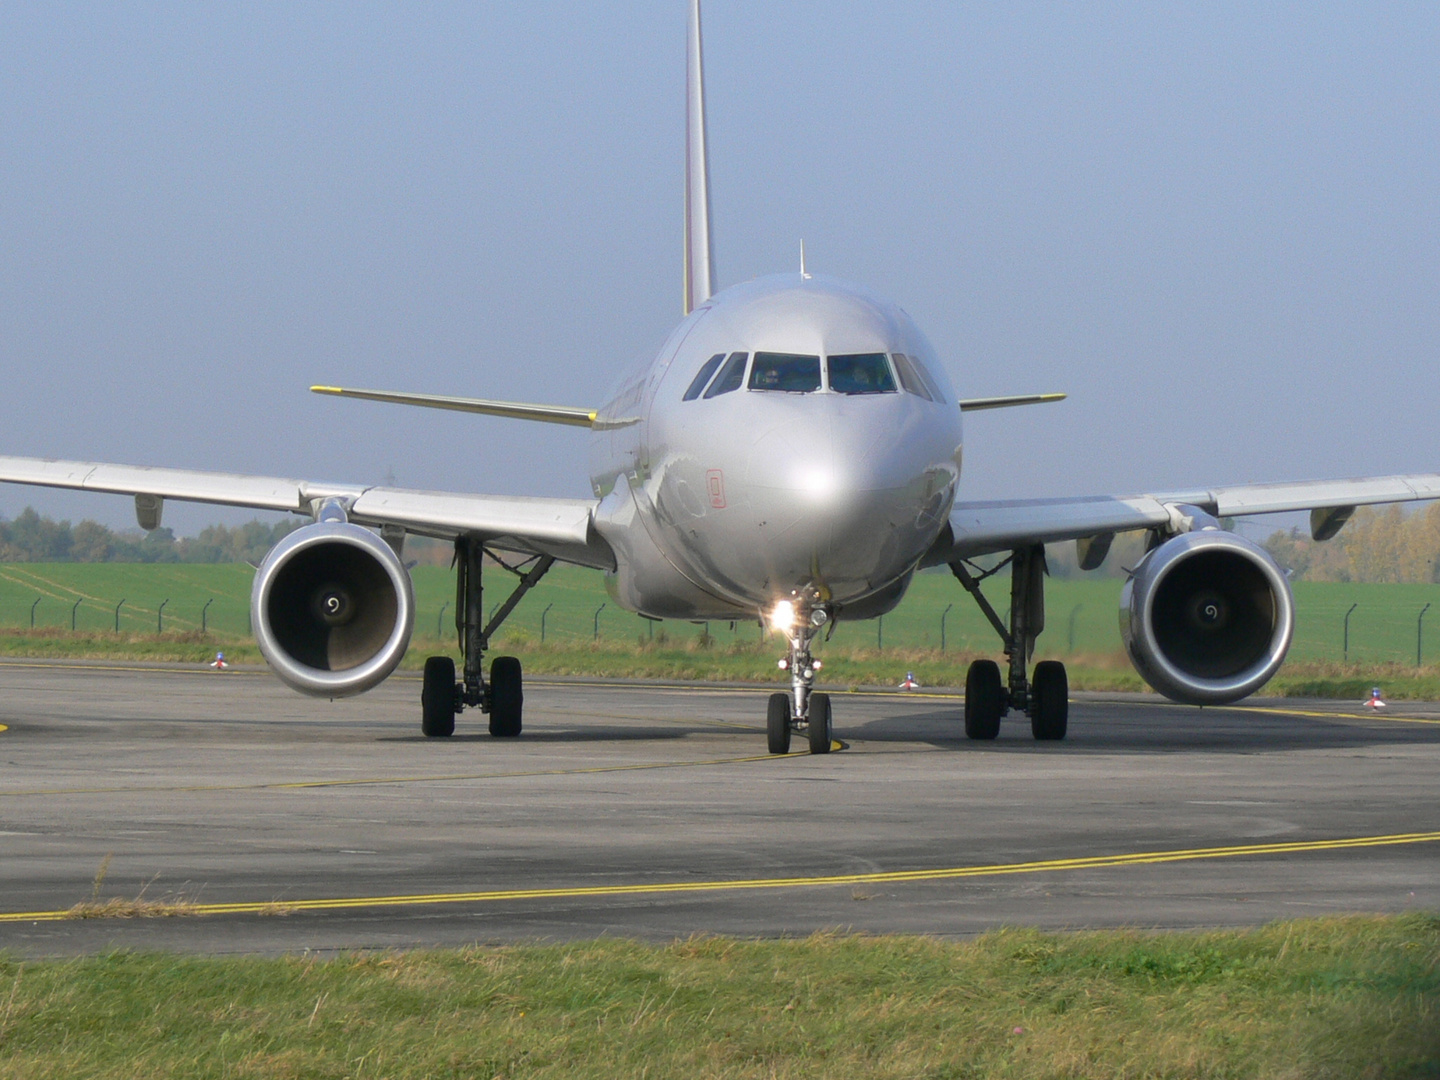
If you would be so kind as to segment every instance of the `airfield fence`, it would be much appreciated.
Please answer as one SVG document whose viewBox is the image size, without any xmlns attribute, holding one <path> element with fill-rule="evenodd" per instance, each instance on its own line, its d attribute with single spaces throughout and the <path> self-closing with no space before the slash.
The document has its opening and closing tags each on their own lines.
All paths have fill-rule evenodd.
<svg viewBox="0 0 1440 1080">
<path fill-rule="evenodd" d="M 54 564 L 0 563 L 0 628 L 41 632 L 207 635 L 219 640 L 249 635 L 251 567 L 233 564 Z M 1411 662 L 1440 657 L 1440 616 L 1427 627 L 1424 612 L 1440 598 L 1440 585 L 1373 585 L 1298 582 L 1295 586 L 1297 625 L 1291 658 L 1304 661 Z M 565 566 L 554 570 L 520 603 L 500 634 L 560 646 L 624 641 L 687 644 L 702 638 L 717 647 L 747 646 L 779 653 L 782 645 L 753 619 L 704 623 L 647 620 L 622 610 L 608 598 L 599 573 Z M 929 649 L 960 655 L 1000 651 L 995 633 L 948 573 L 921 573 L 898 609 L 879 619 L 839 624 L 821 647 L 879 651 Z M 1040 654 L 1055 656 L 1104 656 L 1119 653 L 1118 579 L 1054 579 L 1047 582 L 1047 628 L 1040 640 Z M 417 608 L 416 639 L 446 643 L 454 639 L 454 578 L 447 568 L 420 566 L 413 571 Z M 487 574 L 486 613 L 506 597 L 512 581 L 502 570 Z M 1008 604 L 1008 580 L 992 580 L 991 601 L 1003 615 Z"/>
</svg>

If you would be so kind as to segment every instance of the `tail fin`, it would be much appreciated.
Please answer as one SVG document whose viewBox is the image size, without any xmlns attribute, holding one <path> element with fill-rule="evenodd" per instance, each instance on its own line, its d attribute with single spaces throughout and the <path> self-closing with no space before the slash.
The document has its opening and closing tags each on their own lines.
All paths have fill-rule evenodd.
<svg viewBox="0 0 1440 1080">
<path fill-rule="evenodd" d="M 687 58 L 686 184 L 685 197 L 684 310 L 686 315 L 712 296 L 714 272 L 710 225 L 711 219 L 700 10 L 700 0 L 692 0 L 688 35 Z"/>
</svg>

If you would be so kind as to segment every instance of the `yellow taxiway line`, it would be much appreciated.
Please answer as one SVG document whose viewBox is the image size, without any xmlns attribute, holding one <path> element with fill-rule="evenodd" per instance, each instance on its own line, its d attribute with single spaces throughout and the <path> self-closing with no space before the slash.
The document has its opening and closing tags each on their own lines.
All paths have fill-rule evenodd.
<svg viewBox="0 0 1440 1080">
<path fill-rule="evenodd" d="M 165 666 L 165 662 L 157 662 L 152 666 L 136 664 L 112 663 L 55 662 L 39 660 L 0 659 L 0 671 L 17 669 L 24 670 L 74 671 L 89 672 L 188 675 L 198 676 L 202 675 L 231 677 L 238 676 L 261 676 L 270 674 L 269 669 L 237 670 L 231 667 L 219 672 L 204 663 L 197 663 L 193 666 Z"/>
<path fill-rule="evenodd" d="M 128 665 L 123 662 L 106 664 L 57 663 L 40 660 L 8 659 L 0 663 L 0 669 L 63 669 L 76 671 L 187 675 L 260 676 L 270 673 L 258 667 L 252 670 L 229 670 L 218 674 L 201 663 L 194 666 L 154 666 Z M 580 678 L 559 680 L 540 675 L 527 678 L 527 685 L 538 687 L 571 688 L 639 689 L 662 692 L 725 695 L 751 694 L 763 690 L 765 686 L 738 686 L 724 683 L 695 685 L 639 682 L 628 683 Z M 1360 713 L 1309 711 L 1291 708 L 1229 705 L 1209 707 L 1216 710 L 1241 711 L 1324 719 L 1367 719 L 1436 725 L 1440 725 L 1440 719 L 1413 717 L 1373 712 Z M 963 692 L 907 691 L 884 688 L 845 689 L 835 688 L 828 693 L 850 697 L 874 697 L 963 702 Z M 1165 701 L 1122 702 L 1104 703 L 1182 709 L 1191 706 Z M 421 682 L 421 672 L 406 670 L 394 672 L 389 681 Z"/>
<path fill-rule="evenodd" d="M 1356 719 L 1427 725 L 1440 725 L 1440 719 L 1406 716 L 1370 711 L 1357 715 L 1349 713 L 1299 710 L 1301 709 L 1258 706 L 1226 706 L 1229 711 L 1324 719 L 1333 721 L 1338 720 L 1352 721 Z"/>
<path fill-rule="evenodd" d="M 0 669 L 48 670 L 201 676 L 269 676 L 269 670 L 258 665 L 244 670 L 231 668 L 219 673 L 204 663 L 182 666 L 158 662 L 152 666 L 119 662 L 109 663 L 59 662 L 31 659 L 3 659 Z M 638 682 L 620 682 L 580 677 L 562 680 L 537 675 L 526 677 L 526 685 L 532 687 L 570 688 L 637 689 L 662 692 L 715 694 L 724 695 L 753 694 L 769 688 L 769 684 L 744 686 L 723 683 L 707 684 L 678 684 Z M 834 695 L 877 697 L 899 696 L 963 702 L 963 693 L 918 692 L 883 689 L 837 689 L 828 691 Z M 423 674 L 417 670 L 399 670 L 388 677 L 391 682 L 421 682 Z"/>
<path fill-rule="evenodd" d="M 80 671 L 191 675 L 268 675 L 268 671 L 258 666 L 252 670 L 228 670 L 218 674 L 202 663 L 191 666 L 148 666 L 124 663 L 90 664 L 75 662 L 58 663 L 42 660 L 8 659 L 0 663 L 0 668 L 35 669 L 64 669 Z M 583 678 L 560 680 L 538 675 L 526 679 L 527 685 L 560 688 L 630 688 L 664 692 L 719 694 L 750 694 L 765 689 L 765 685 L 739 686 L 724 683 L 708 684 L 678 684 L 638 682 L 633 683 Z M 1440 725 L 1440 720 L 1373 712 L 1362 713 L 1308 711 L 1280 707 L 1223 705 L 1209 707 L 1218 710 L 1256 712 L 1328 719 L 1349 719 L 1362 718 Z M 827 691 L 833 695 L 857 697 L 889 697 L 963 702 L 963 693 L 931 690 L 907 691 L 889 688 L 835 689 Z M 1187 705 L 1165 701 L 1126 702 L 1106 703 L 1171 708 L 1193 708 Z M 421 682 L 421 672 L 403 669 L 390 676 L 390 681 Z"/>
<path fill-rule="evenodd" d="M 1440 842 L 1440 831 L 1360 837 L 1167 850 L 1013 863 L 946 868 L 799 877 L 603 885 L 421 894 L 413 894 L 185 905 L 185 915 L 262 914 L 513 901 L 555 899 L 585 899 L 626 896 L 929 882 L 1008 875 L 1071 871 L 1265 855 L 1282 855 Z M 52 922 L 74 917 L 66 910 L 0 913 L 0 922 Z"/>
</svg>

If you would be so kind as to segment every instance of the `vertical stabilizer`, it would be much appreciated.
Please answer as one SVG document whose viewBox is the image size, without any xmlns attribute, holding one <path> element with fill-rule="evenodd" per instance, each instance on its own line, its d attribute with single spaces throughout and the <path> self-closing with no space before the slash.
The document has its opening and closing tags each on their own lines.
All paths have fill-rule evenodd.
<svg viewBox="0 0 1440 1080">
<path fill-rule="evenodd" d="M 687 55 L 686 182 L 685 197 L 684 314 L 688 314 L 712 296 L 714 274 L 710 226 L 711 222 L 700 9 L 700 0 L 691 0 Z"/>
</svg>

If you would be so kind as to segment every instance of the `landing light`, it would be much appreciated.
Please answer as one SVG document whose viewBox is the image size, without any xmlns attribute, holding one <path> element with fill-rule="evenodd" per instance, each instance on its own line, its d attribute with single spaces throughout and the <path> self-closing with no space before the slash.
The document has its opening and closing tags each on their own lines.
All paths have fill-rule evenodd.
<svg viewBox="0 0 1440 1080">
<path fill-rule="evenodd" d="M 776 604 L 770 616 L 770 623 L 772 628 L 777 631 L 786 632 L 790 631 L 795 624 L 796 614 L 794 606 L 790 601 L 781 601 Z"/>
<path fill-rule="evenodd" d="M 807 495 L 816 499 L 828 499 L 839 491 L 838 478 L 829 470 L 817 468 L 803 469 L 795 477 L 798 488 Z"/>
</svg>

